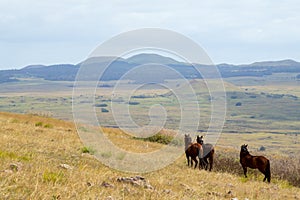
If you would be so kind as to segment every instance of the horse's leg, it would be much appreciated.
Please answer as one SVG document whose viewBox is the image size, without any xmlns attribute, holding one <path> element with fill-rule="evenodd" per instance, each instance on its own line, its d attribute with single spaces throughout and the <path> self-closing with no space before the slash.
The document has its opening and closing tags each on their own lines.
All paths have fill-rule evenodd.
<svg viewBox="0 0 300 200">
<path fill-rule="evenodd" d="M 186 153 L 186 158 L 188 166 L 189 166 L 189 159 Z"/>
<path fill-rule="evenodd" d="M 244 174 L 247 179 L 247 167 L 245 166 L 243 166 Z"/>
<path fill-rule="evenodd" d="M 188 164 L 189 167 L 190 161 L 189 156 L 186 154 L 186 157 Z"/>
<path fill-rule="evenodd" d="M 266 169 L 266 175 L 268 183 L 270 183 L 271 179 L 271 175 L 270 166 L 270 161 L 268 161 Z"/>
<path fill-rule="evenodd" d="M 267 165 L 266 169 L 259 169 L 259 171 L 261 171 L 264 175 L 265 176 L 263 180 L 264 183 L 267 179 L 269 183 L 270 181 L 270 170 Z"/>
<path fill-rule="evenodd" d="M 204 169 L 207 170 L 208 166 L 208 161 L 206 156 L 203 160 L 204 164 Z"/>
<path fill-rule="evenodd" d="M 211 171 L 213 167 L 213 155 L 210 155 L 209 160 L 209 162 L 210 166 L 209 171 Z"/>
<path fill-rule="evenodd" d="M 199 166 L 199 170 L 205 168 L 205 162 L 204 158 L 199 158 L 200 161 Z"/>
<path fill-rule="evenodd" d="M 198 163 L 197 159 L 196 158 L 196 157 L 191 158 L 195 161 L 195 167 L 193 168 L 196 168 Z"/>
<path fill-rule="evenodd" d="M 266 174 L 263 180 L 264 183 L 266 179 L 267 179 Z"/>
</svg>

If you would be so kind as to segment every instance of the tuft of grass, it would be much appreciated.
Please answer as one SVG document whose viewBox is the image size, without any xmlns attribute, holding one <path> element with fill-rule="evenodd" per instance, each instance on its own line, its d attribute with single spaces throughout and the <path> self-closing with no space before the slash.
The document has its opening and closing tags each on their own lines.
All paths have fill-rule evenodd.
<svg viewBox="0 0 300 200">
<path fill-rule="evenodd" d="M 13 123 L 19 123 L 19 120 L 15 119 L 14 119 L 10 122 Z"/>
<path fill-rule="evenodd" d="M 2 159 L 6 158 L 10 159 L 14 159 L 18 158 L 17 154 L 13 152 L 1 151 L 0 149 L 0 158 Z"/>
<path fill-rule="evenodd" d="M 35 126 L 38 127 L 42 127 L 43 126 L 43 122 L 40 121 L 40 122 L 35 123 Z"/>
<path fill-rule="evenodd" d="M 43 174 L 42 178 L 44 182 L 49 183 L 53 183 L 53 184 L 57 183 L 61 183 L 63 180 L 65 176 L 63 172 L 59 171 L 60 172 L 53 172 L 46 170 Z"/>
<path fill-rule="evenodd" d="M 95 151 L 92 147 L 87 147 L 85 146 L 81 148 L 81 153 L 87 153 L 92 155 L 96 152 Z"/>
<path fill-rule="evenodd" d="M 45 123 L 44 128 L 53 128 L 53 125 L 51 124 L 46 124 Z"/>
<path fill-rule="evenodd" d="M 14 152 L 4 151 L 0 150 L 0 158 L 3 159 L 8 159 L 22 161 L 30 161 L 32 158 L 32 154 L 19 155 Z"/>
</svg>

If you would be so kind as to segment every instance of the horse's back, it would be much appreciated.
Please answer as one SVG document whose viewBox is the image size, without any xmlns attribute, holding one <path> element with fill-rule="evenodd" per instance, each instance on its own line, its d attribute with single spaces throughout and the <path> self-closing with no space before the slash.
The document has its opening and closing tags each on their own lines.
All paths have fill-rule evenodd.
<svg viewBox="0 0 300 200">
<path fill-rule="evenodd" d="M 212 156 L 214 153 L 214 148 L 212 144 L 206 143 L 208 144 L 204 144 L 203 147 L 204 155 L 207 156 L 205 155 L 209 156 Z"/>
<path fill-rule="evenodd" d="M 254 169 L 259 168 L 264 168 L 268 165 L 269 161 L 266 157 L 262 156 L 254 156 L 250 155 L 243 158 L 241 163 L 245 165 L 250 168 Z"/>
<path fill-rule="evenodd" d="M 269 162 L 269 161 L 266 157 L 262 156 L 254 156 L 255 161 L 258 166 L 266 166 Z"/>
<path fill-rule="evenodd" d="M 194 152 L 197 151 L 201 148 L 202 148 L 200 144 L 196 143 L 191 143 L 187 148 L 185 152 L 186 152 L 187 155 L 187 153 L 190 154 Z"/>
</svg>

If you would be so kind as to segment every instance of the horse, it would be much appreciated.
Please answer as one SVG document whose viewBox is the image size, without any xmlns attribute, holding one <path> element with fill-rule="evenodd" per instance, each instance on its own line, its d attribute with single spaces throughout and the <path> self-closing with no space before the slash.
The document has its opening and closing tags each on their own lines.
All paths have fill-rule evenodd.
<svg viewBox="0 0 300 200">
<path fill-rule="evenodd" d="M 191 157 L 191 167 L 193 167 L 193 161 L 195 161 L 195 167 L 193 168 L 196 168 L 198 163 L 197 157 L 198 157 L 200 162 L 199 165 L 199 170 L 201 166 L 202 168 L 203 166 L 203 150 L 202 145 L 201 145 L 197 143 L 193 143 L 189 145 L 185 151 L 186 157 L 188 163 L 188 167 L 190 165 L 190 161 L 189 157 Z"/>
<path fill-rule="evenodd" d="M 209 171 L 211 171 L 213 167 L 214 155 L 215 151 L 213 145 L 208 143 L 204 145 L 203 136 L 197 136 L 197 143 L 201 144 L 203 148 L 203 157 L 204 167 L 206 171 L 208 168 L 208 163 L 209 165 Z"/>
<path fill-rule="evenodd" d="M 252 156 L 247 149 L 248 145 L 245 144 L 241 146 L 240 157 L 240 162 L 242 166 L 244 173 L 244 174 L 247 179 L 247 167 L 254 169 L 258 169 L 259 171 L 265 175 L 265 176 L 263 180 L 265 183 L 266 179 L 270 184 L 271 176 L 270 165 L 270 161 L 266 158 L 263 156 Z"/>
</svg>

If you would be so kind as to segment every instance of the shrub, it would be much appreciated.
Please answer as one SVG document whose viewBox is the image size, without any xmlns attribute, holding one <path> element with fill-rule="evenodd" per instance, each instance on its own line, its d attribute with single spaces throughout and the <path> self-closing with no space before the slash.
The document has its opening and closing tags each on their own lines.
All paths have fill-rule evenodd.
<svg viewBox="0 0 300 200">
<path fill-rule="evenodd" d="M 95 104 L 95 107 L 107 107 L 108 105 L 104 103 L 100 103 L 102 104 Z"/>
<path fill-rule="evenodd" d="M 259 149 L 259 151 L 265 151 L 267 149 L 263 146 L 262 145 Z"/>
<path fill-rule="evenodd" d="M 93 148 L 84 146 L 84 147 L 81 148 L 81 152 L 83 153 L 87 153 L 92 155 L 96 152 L 95 151 Z"/>
<path fill-rule="evenodd" d="M 138 102 L 129 102 L 129 105 L 137 105 L 141 103 Z"/>
<path fill-rule="evenodd" d="M 250 95 L 249 98 L 256 98 L 258 96 L 254 95 Z"/>
<path fill-rule="evenodd" d="M 19 123 L 19 120 L 15 119 L 14 119 L 10 122 L 13 123 Z"/>
<path fill-rule="evenodd" d="M 53 128 L 53 125 L 51 124 L 46 124 L 45 123 L 44 128 Z"/>
<path fill-rule="evenodd" d="M 242 106 L 242 103 L 240 102 L 238 102 L 234 105 L 237 106 Z"/>
<path fill-rule="evenodd" d="M 43 122 L 39 122 L 35 123 L 35 126 L 39 127 L 40 125 L 40 127 L 43 126 Z"/>
<path fill-rule="evenodd" d="M 109 110 L 105 108 L 101 108 L 101 112 L 105 113 L 109 112 Z"/>
<path fill-rule="evenodd" d="M 173 140 L 173 136 L 168 135 L 159 133 L 156 134 L 150 137 L 144 138 L 134 138 L 137 139 L 141 139 L 145 141 L 154 142 L 163 144 L 167 144 L 171 143 L 175 145 L 179 142 L 172 142 L 172 140 Z"/>
</svg>

